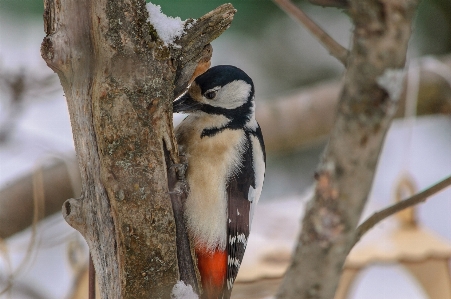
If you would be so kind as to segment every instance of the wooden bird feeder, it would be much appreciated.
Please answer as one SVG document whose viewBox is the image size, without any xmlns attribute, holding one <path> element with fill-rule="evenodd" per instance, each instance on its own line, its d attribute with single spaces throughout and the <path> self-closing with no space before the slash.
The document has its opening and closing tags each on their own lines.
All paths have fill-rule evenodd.
<svg viewBox="0 0 451 299">
<path fill-rule="evenodd" d="M 415 209 L 412 207 L 397 214 L 397 227 L 380 238 L 365 244 L 358 243 L 350 253 L 346 261 L 340 283 L 334 299 L 346 299 L 353 283 L 361 271 L 375 264 L 397 264 L 403 266 L 416 280 L 430 299 L 451 299 L 451 277 L 449 265 L 451 257 L 451 244 L 419 225 L 416 219 Z M 397 185 L 395 195 L 397 201 L 412 195 L 417 191 L 412 179 L 405 175 Z"/>
</svg>

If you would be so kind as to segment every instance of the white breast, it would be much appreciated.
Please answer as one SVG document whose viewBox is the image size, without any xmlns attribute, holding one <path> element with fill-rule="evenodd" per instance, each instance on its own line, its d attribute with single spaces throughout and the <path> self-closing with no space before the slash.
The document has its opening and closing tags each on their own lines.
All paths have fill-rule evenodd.
<svg viewBox="0 0 451 299">
<path fill-rule="evenodd" d="M 185 215 L 189 232 L 196 242 L 212 250 L 218 247 L 224 251 L 227 239 L 227 208 L 226 181 L 229 175 L 234 172 L 239 165 L 245 141 L 245 133 L 241 130 L 231 130 L 227 129 L 211 137 L 199 138 L 204 128 L 220 127 L 228 122 L 224 116 L 202 114 L 204 115 L 189 115 L 176 129 L 177 140 L 184 150 L 188 161 L 187 178 L 190 188 L 190 192 L 185 205 Z"/>
</svg>

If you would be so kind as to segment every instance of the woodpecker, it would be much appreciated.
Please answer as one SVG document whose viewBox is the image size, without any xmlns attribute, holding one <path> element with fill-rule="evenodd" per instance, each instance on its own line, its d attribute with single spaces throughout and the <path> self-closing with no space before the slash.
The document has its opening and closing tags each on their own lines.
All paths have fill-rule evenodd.
<svg viewBox="0 0 451 299">
<path fill-rule="evenodd" d="M 180 148 L 187 161 L 186 179 L 190 190 L 184 206 L 184 215 L 189 236 L 194 244 L 198 267 L 201 278 L 202 292 L 202 299 L 225 299 L 230 298 L 232 287 L 245 252 L 254 211 L 262 190 L 265 173 L 266 154 L 261 130 L 255 118 L 254 87 L 252 80 L 245 72 L 235 66 L 222 65 L 211 68 L 194 80 L 187 92 L 173 103 L 173 111 L 190 114 L 175 129 L 176 138 Z"/>
</svg>

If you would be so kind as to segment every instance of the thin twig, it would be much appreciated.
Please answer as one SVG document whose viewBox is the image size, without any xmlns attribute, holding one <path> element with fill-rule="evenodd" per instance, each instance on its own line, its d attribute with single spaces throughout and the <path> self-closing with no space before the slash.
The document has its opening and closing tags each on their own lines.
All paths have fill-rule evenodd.
<svg viewBox="0 0 451 299">
<path fill-rule="evenodd" d="M 33 200 L 33 215 L 31 227 L 31 235 L 29 243 L 26 250 L 26 254 L 24 258 L 20 263 L 13 273 L 9 275 L 8 280 L 8 285 L 4 289 L 0 289 L 0 295 L 1 295 L 9 291 L 14 286 L 15 282 L 15 278 L 22 273 L 26 271 L 26 267 L 30 265 L 36 249 L 39 245 L 38 232 L 38 228 L 37 224 L 42 218 L 44 214 L 45 202 L 45 194 L 43 176 L 42 168 L 39 165 L 33 172 L 32 178 Z"/>
<path fill-rule="evenodd" d="M 329 52 L 332 56 L 339 60 L 342 64 L 346 66 L 346 63 L 349 52 L 347 49 L 342 46 L 330 36 L 320 27 L 312 20 L 299 8 L 295 5 L 289 0 L 273 0 L 277 5 L 289 15 L 302 24 L 318 39 Z"/>
<path fill-rule="evenodd" d="M 96 287 L 95 278 L 95 269 L 93 263 L 91 253 L 89 256 L 89 268 L 88 272 L 89 280 L 89 294 L 88 298 L 90 299 L 94 299 L 96 298 L 96 294 L 95 285 Z"/>
<path fill-rule="evenodd" d="M 422 202 L 426 202 L 427 198 L 436 193 L 451 185 L 451 175 L 443 180 L 417 194 L 410 197 L 384 209 L 380 211 L 375 213 L 357 227 L 356 232 L 355 244 L 360 240 L 362 236 L 378 223 L 388 217 L 398 212 Z"/>
<path fill-rule="evenodd" d="M 308 0 L 311 4 L 318 5 L 324 7 L 330 7 L 345 8 L 349 8 L 349 4 L 348 0 Z"/>
</svg>

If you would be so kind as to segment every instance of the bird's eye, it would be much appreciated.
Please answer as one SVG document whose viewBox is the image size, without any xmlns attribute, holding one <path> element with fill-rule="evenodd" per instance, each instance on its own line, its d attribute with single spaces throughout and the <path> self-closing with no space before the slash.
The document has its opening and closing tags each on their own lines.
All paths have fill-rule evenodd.
<svg viewBox="0 0 451 299">
<path fill-rule="evenodd" d="M 216 93 L 218 92 L 215 91 L 209 91 L 205 93 L 204 96 L 208 99 L 210 100 L 216 97 Z"/>
</svg>

